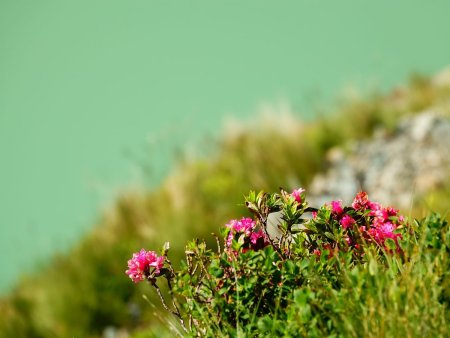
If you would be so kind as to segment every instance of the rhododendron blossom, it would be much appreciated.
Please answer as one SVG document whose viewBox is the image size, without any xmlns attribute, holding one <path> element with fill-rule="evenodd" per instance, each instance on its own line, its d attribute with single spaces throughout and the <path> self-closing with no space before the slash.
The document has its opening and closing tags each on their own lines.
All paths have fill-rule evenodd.
<svg viewBox="0 0 450 338">
<path fill-rule="evenodd" d="M 352 225 L 356 223 L 356 222 L 352 217 L 348 215 L 344 215 L 340 221 L 342 228 L 347 229 L 351 227 Z"/>
<path fill-rule="evenodd" d="M 258 231 L 253 232 L 250 237 L 250 240 L 253 245 L 257 245 L 258 240 L 262 238 L 263 239 L 265 239 L 265 236 L 262 230 L 258 230 Z"/>
<path fill-rule="evenodd" d="M 370 201 L 366 192 L 359 192 L 352 203 L 353 208 L 357 211 L 363 212 L 369 216 L 370 224 L 369 226 L 361 226 L 360 229 L 361 233 L 369 240 L 373 239 L 376 243 L 383 245 L 388 238 L 393 239 L 396 243 L 401 234 L 394 233 L 398 226 L 404 222 L 403 216 L 398 216 L 398 210 L 391 207 L 384 207 L 379 203 Z M 346 215 L 339 221 L 345 230 L 349 222 Z"/>
<path fill-rule="evenodd" d="M 352 206 L 355 210 L 359 210 L 368 208 L 370 202 L 369 202 L 367 193 L 365 192 L 359 192 L 356 196 L 352 204 Z"/>
<path fill-rule="evenodd" d="M 255 221 L 250 218 L 243 218 L 240 220 L 232 220 L 224 226 L 226 226 L 229 230 L 230 228 L 226 242 L 227 246 L 230 247 L 233 239 L 234 235 L 239 234 L 245 234 L 246 237 L 250 237 L 252 233 L 252 231 L 255 226 Z"/>
<path fill-rule="evenodd" d="M 132 258 L 128 262 L 128 269 L 125 273 L 136 283 L 145 280 L 150 276 L 157 276 L 160 274 L 160 270 L 164 264 L 164 256 L 159 256 L 153 251 L 146 251 L 145 249 L 141 249 L 141 251 L 137 253 L 134 253 Z"/>
<path fill-rule="evenodd" d="M 340 200 L 335 200 L 331 202 L 332 212 L 335 214 L 340 215 L 343 211 L 342 205 L 342 201 Z"/>
<path fill-rule="evenodd" d="M 261 229 L 256 230 L 256 223 L 253 219 L 249 218 L 243 218 L 240 220 L 232 220 L 225 225 L 229 230 L 227 238 L 225 243 L 227 248 L 230 249 L 232 244 L 232 242 L 236 235 L 244 235 L 244 242 L 243 251 L 245 252 L 250 248 L 254 250 L 258 250 L 268 245 L 269 243 L 264 233 Z"/>
<path fill-rule="evenodd" d="M 373 226 L 368 232 L 375 240 L 377 242 L 381 244 L 384 244 L 385 240 L 389 238 L 395 240 L 393 241 L 397 241 L 397 238 L 401 236 L 400 234 L 397 234 L 393 232 L 396 230 L 396 226 L 391 222 L 384 222 L 380 220 L 375 220 L 373 224 Z"/>
<path fill-rule="evenodd" d="M 291 195 L 299 204 L 302 203 L 302 196 L 301 196 L 305 191 L 305 189 L 301 188 L 299 188 L 292 191 Z"/>
</svg>

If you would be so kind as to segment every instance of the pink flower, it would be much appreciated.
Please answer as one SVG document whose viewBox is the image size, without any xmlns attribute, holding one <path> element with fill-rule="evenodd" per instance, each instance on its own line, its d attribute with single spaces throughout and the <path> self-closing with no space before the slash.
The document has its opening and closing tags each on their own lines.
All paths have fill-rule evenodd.
<svg viewBox="0 0 450 338">
<path fill-rule="evenodd" d="M 357 210 L 365 209 L 369 207 L 370 202 L 368 198 L 368 196 L 366 192 L 360 191 L 356 196 L 352 204 L 352 207 Z"/>
<path fill-rule="evenodd" d="M 387 220 L 388 218 L 388 214 L 386 210 L 380 206 L 380 208 L 378 209 L 371 210 L 368 215 L 370 216 L 374 216 L 375 218 L 383 220 Z"/>
<path fill-rule="evenodd" d="M 340 200 L 335 200 L 331 202 L 332 209 L 332 213 L 339 215 L 343 212 L 342 203 L 342 201 Z"/>
<path fill-rule="evenodd" d="M 228 235 L 225 242 L 226 248 L 231 252 L 232 241 L 238 237 L 244 235 L 244 241 L 242 247 L 242 252 L 246 252 L 250 249 L 254 250 L 258 250 L 263 248 L 269 244 L 269 242 L 264 233 L 261 229 L 256 230 L 256 223 L 253 219 L 249 218 L 243 218 L 240 220 L 232 220 L 225 225 L 229 230 Z M 238 254 L 235 251 L 234 254 Z"/>
<path fill-rule="evenodd" d="M 381 204 L 380 204 L 376 202 L 368 201 L 367 206 L 370 210 L 374 211 L 378 211 L 378 210 L 382 209 L 382 208 Z"/>
<path fill-rule="evenodd" d="M 396 236 L 396 234 L 394 234 L 395 228 L 395 226 L 390 222 L 384 222 L 378 226 L 378 230 L 380 234 L 382 234 L 384 238 L 390 238 L 394 239 Z"/>
<path fill-rule="evenodd" d="M 301 196 L 305 191 L 305 189 L 301 188 L 299 188 L 292 191 L 291 195 L 297 202 L 297 203 L 301 204 L 302 202 L 302 196 Z"/>
<path fill-rule="evenodd" d="M 137 253 L 134 253 L 132 258 L 128 262 L 128 269 L 125 273 L 136 283 L 145 280 L 150 276 L 157 276 L 160 274 L 160 270 L 164 264 L 164 256 L 159 256 L 153 251 L 146 251 L 145 249 L 141 249 L 141 251 Z"/>
<path fill-rule="evenodd" d="M 232 220 L 224 226 L 226 226 L 229 230 L 230 228 L 228 235 L 226 243 L 228 247 L 230 247 L 232 242 L 232 240 L 236 234 L 245 234 L 246 237 L 250 237 L 254 228 L 255 228 L 255 221 L 250 218 L 243 218 L 240 220 Z"/>
<path fill-rule="evenodd" d="M 250 237 L 250 242 L 254 245 L 256 245 L 258 240 L 261 238 L 264 239 L 264 234 L 262 230 L 258 230 L 258 231 L 253 232 Z"/>
<path fill-rule="evenodd" d="M 232 220 L 228 223 L 225 226 L 233 231 L 237 233 L 247 233 L 249 234 L 254 227 L 255 225 L 255 221 L 250 218 L 243 218 L 240 220 Z"/>
<path fill-rule="evenodd" d="M 385 241 L 389 238 L 397 242 L 398 238 L 401 238 L 401 234 L 393 233 L 396 229 L 396 225 L 389 221 L 383 221 L 385 220 L 375 218 L 373 222 L 372 226 L 368 232 L 369 235 L 379 244 L 383 245 Z"/>
<path fill-rule="evenodd" d="M 388 216 L 389 217 L 395 216 L 394 217 L 398 215 L 399 210 L 396 209 L 391 207 L 388 207 L 385 209 Z"/>
<path fill-rule="evenodd" d="M 356 223 L 356 222 L 352 217 L 348 215 L 344 215 L 340 221 L 341 226 L 345 229 L 347 229 L 352 226 L 352 225 Z"/>
<path fill-rule="evenodd" d="M 257 250 L 261 249 L 270 244 L 262 230 L 258 230 L 258 231 L 253 232 L 250 237 L 250 240 L 252 247 L 253 250 Z"/>
</svg>

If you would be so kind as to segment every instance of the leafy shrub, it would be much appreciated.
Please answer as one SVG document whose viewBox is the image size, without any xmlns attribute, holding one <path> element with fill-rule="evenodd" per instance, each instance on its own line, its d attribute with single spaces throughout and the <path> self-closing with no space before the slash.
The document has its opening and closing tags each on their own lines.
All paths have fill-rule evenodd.
<svg viewBox="0 0 450 338">
<path fill-rule="evenodd" d="M 153 252 L 142 251 L 130 260 L 128 273 L 135 282 L 146 280 L 155 288 L 165 308 L 177 317 L 185 334 L 195 336 L 331 336 L 360 336 L 362 331 L 369 336 L 377 336 L 397 332 L 429 335 L 440 334 L 446 328 L 444 311 L 449 302 L 449 288 L 445 284 L 448 265 L 438 274 L 433 269 L 442 269 L 442 263 L 448 264 L 446 256 L 450 242 L 450 233 L 445 222 L 435 214 L 425 222 L 408 222 L 394 209 L 369 200 L 364 192 L 358 193 L 351 206 L 343 206 L 340 201 L 333 201 L 317 209 L 308 206 L 303 189 L 297 189 L 290 194 L 283 190 L 273 194 L 251 192 L 246 199 L 246 206 L 254 216 L 230 221 L 221 231 L 223 242 L 217 237 L 217 250 L 210 249 L 198 239 L 187 244 L 186 259 L 179 270 L 175 271 L 168 257 L 168 245 L 159 257 Z M 411 282 L 408 286 L 424 288 L 424 283 L 436 283 L 442 286 L 427 292 L 430 309 L 421 308 L 416 295 L 401 282 Z M 136 270 L 136 258 L 146 254 L 152 257 L 150 264 L 143 264 Z M 162 294 L 158 282 L 164 278 L 169 286 L 167 295 Z M 397 306 L 394 321 L 387 310 L 391 305 Z M 351 317 L 368 315 L 360 320 Z M 172 305 L 165 302 L 168 297 L 172 299 Z M 412 319 L 421 321 L 424 325 L 418 325 Z M 378 308 L 379 316 L 371 312 Z"/>
</svg>

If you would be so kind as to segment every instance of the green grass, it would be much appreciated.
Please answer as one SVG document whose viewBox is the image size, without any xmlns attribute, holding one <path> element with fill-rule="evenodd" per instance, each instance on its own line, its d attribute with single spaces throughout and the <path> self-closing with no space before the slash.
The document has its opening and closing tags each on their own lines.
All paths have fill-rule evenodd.
<svg viewBox="0 0 450 338">
<path fill-rule="evenodd" d="M 347 141 L 369 137 L 377 127 L 392 128 L 400 117 L 431 107 L 436 107 L 446 114 L 450 113 L 450 86 L 437 86 L 429 79 L 415 76 L 409 85 L 386 95 L 377 94 L 368 98 L 338 103 L 336 108 L 311 121 L 299 121 L 293 117 L 277 128 L 273 123 L 254 122 L 232 136 L 224 135 L 207 155 L 195 160 L 181 160 L 174 171 L 159 188 L 152 191 L 124 193 L 98 222 L 93 231 L 82 239 L 79 244 L 22 280 L 9 295 L 0 301 L 0 337 L 98 337 L 106 326 L 113 326 L 131 331 L 151 325 L 162 325 L 152 308 L 142 299 L 142 294 L 147 294 L 151 302 L 157 303 L 152 292 L 146 287 L 133 285 L 124 273 L 126 262 L 133 252 L 141 248 L 159 248 L 166 241 L 171 241 L 173 262 L 177 262 L 183 255 L 183 244 L 193 237 L 211 239 L 210 234 L 231 218 L 241 217 L 243 209 L 238 203 L 249 190 L 276 191 L 280 185 L 286 188 L 297 186 L 307 187 L 315 173 L 324 169 L 324 155 L 329 148 L 344 145 Z M 429 205 L 423 204 L 414 208 L 419 216 L 428 212 L 428 205 L 440 212 L 446 212 L 450 203 L 449 187 L 444 187 L 421 199 L 430 202 L 434 197 L 440 202 Z M 377 299 L 367 300 L 367 311 L 377 311 Z M 137 307 L 141 313 L 138 317 L 132 314 L 131 307 Z M 137 337 L 152 335 L 143 331 Z M 357 297 L 357 289 L 348 297 Z M 390 292 L 396 294 L 395 288 Z"/>
</svg>

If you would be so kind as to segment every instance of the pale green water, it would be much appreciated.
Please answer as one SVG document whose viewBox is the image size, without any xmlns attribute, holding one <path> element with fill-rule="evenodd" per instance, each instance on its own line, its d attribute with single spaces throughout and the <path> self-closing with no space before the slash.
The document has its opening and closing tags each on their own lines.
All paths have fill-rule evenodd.
<svg viewBox="0 0 450 338">
<path fill-rule="evenodd" d="M 372 1 L 211 1 L 114 1 L 110 0 L 44 1 L 2 0 L 0 6 L 0 287 L 3 291 L 22 272 L 35 268 L 33 264 L 66 247 L 92 224 L 100 208 L 117 188 L 136 181 L 136 163 L 151 155 L 154 184 L 166 173 L 173 147 L 208 133 L 214 135 L 220 131 L 223 118 L 231 112 L 236 116 L 251 116 L 261 101 L 272 102 L 284 97 L 300 108 L 308 95 L 317 90 L 328 97 L 350 83 L 366 88 L 376 85 L 387 88 L 404 81 L 412 70 L 432 74 L 450 63 L 450 1 Z"/>
</svg>

